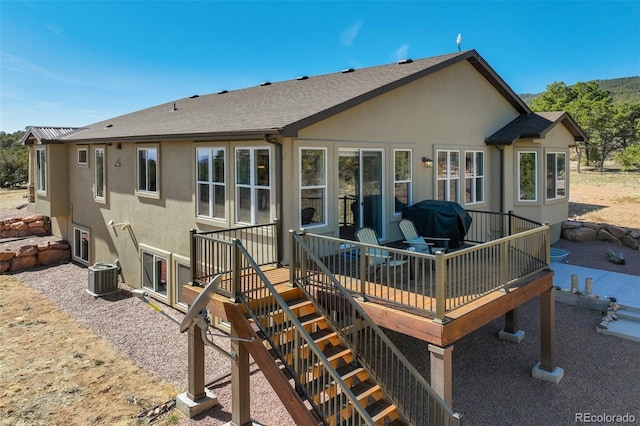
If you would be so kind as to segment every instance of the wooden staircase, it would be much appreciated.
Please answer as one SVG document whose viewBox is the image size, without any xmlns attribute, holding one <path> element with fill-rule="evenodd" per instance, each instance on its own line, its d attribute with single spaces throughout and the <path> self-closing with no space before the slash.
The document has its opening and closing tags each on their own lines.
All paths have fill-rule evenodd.
<svg viewBox="0 0 640 426">
<path fill-rule="evenodd" d="M 296 327 L 280 308 L 260 318 L 248 318 L 256 334 L 262 341 L 262 348 L 271 355 L 271 365 L 261 365 L 259 359 L 266 358 L 253 356 L 263 370 L 276 366 L 289 381 L 289 386 L 294 386 L 297 392 L 323 424 L 333 425 L 370 423 L 378 425 L 404 425 L 409 424 L 374 377 L 370 375 L 354 356 L 353 353 L 327 319 L 321 315 L 310 300 L 298 288 L 280 294 L 301 325 L 311 337 L 321 354 L 314 352 L 308 343 L 296 344 Z M 333 380 L 327 369 L 328 364 L 338 373 L 340 381 Z M 363 422 L 361 416 L 362 408 L 370 418 Z M 355 400 L 348 398 L 345 393 L 344 384 Z M 361 404 L 360 414 L 353 404 Z M 258 345 L 252 345 L 255 351 Z"/>
</svg>

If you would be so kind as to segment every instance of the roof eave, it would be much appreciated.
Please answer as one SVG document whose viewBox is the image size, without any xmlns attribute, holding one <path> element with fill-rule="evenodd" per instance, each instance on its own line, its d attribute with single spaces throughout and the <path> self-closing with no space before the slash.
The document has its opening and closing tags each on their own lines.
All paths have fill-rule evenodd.
<svg viewBox="0 0 640 426">
<path fill-rule="evenodd" d="M 139 135 L 107 136 L 96 138 L 83 138 L 77 133 L 74 138 L 63 138 L 61 142 L 70 143 L 101 143 L 124 142 L 147 142 L 170 141 L 186 140 L 195 141 L 234 140 L 263 139 L 266 137 L 277 137 L 282 135 L 282 129 L 257 129 L 238 131 L 216 132 L 190 133 L 168 134 Z"/>
</svg>

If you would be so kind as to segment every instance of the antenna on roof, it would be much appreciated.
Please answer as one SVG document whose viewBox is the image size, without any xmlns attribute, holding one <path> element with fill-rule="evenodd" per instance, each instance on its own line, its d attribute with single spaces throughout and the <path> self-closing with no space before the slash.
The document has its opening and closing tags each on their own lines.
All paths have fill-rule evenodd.
<svg viewBox="0 0 640 426">
<path fill-rule="evenodd" d="M 458 47 L 458 51 L 461 51 L 461 47 L 462 35 L 459 33 L 456 39 L 457 47 Z"/>
</svg>

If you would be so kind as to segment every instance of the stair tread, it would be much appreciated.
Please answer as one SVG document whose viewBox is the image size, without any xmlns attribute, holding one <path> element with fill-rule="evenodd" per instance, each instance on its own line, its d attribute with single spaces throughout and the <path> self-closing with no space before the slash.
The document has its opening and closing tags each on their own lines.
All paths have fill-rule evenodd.
<svg viewBox="0 0 640 426">
<path fill-rule="evenodd" d="M 350 364 L 346 364 L 336 368 L 336 371 L 343 380 L 346 380 L 357 374 L 365 370 L 361 367 L 356 365 Z M 324 374 L 308 382 L 307 383 L 310 389 L 316 389 L 323 381 L 327 385 L 333 385 L 335 384 L 327 373 Z"/>
<path fill-rule="evenodd" d="M 396 409 L 394 405 L 384 399 L 380 399 L 365 408 L 367 412 L 372 417 L 374 421 L 376 421 L 382 418 L 390 413 Z"/>
<path fill-rule="evenodd" d="M 351 392 L 360 400 L 363 397 L 381 388 L 380 386 L 374 382 L 370 380 L 366 380 L 358 383 L 350 388 Z"/>
</svg>

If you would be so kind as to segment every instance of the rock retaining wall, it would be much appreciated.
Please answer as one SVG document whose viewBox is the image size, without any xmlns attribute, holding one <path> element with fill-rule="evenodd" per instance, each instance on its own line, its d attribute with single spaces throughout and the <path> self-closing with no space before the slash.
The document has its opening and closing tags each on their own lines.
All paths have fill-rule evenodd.
<svg viewBox="0 0 640 426">
<path fill-rule="evenodd" d="M 13 248 L 0 246 L 0 273 L 9 272 L 15 272 L 33 268 L 37 266 L 47 266 L 69 262 L 71 257 L 70 246 L 66 241 L 60 240 L 36 242 L 35 240 L 25 242 L 17 248 Z"/>
<path fill-rule="evenodd" d="M 21 218 L 11 218 L 3 220 L 0 220 L 0 238 L 17 238 L 31 236 L 44 236 L 50 234 L 50 228 L 49 219 L 45 216 L 38 214 L 34 214 Z"/>
<path fill-rule="evenodd" d="M 581 242 L 598 240 L 607 241 L 616 244 L 625 246 L 635 250 L 639 250 L 640 244 L 640 229 L 627 228 L 614 225 L 577 221 L 565 221 L 562 225 L 562 238 L 575 242 Z"/>
</svg>

